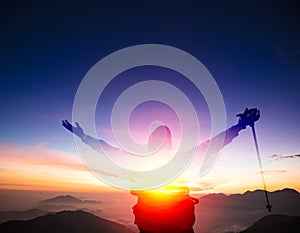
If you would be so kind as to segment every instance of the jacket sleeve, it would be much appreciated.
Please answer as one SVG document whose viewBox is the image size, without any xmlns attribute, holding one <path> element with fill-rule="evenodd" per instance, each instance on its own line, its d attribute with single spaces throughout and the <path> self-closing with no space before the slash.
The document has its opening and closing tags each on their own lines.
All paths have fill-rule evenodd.
<svg viewBox="0 0 300 233">
<path fill-rule="evenodd" d="M 92 148 L 94 150 L 98 152 L 103 154 L 104 153 L 107 151 L 119 151 L 119 149 L 115 147 L 112 146 L 103 140 L 94 138 L 92 136 L 86 135 L 81 138 L 82 142 L 86 144 Z"/>
<path fill-rule="evenodd" d="M 238 136 L 240 131 L 246 128 L 245 126 L 240 124 L 236 124 L 224 131 L 210 139 L 200 144 L 202 145 L 198 146 L 202 149 L 207 149 L 207 148 L 210 143 L 217 142 L 223 140 L 222 144 L 220 149 L 231 143 L 234 138 Z"/>
</svg>

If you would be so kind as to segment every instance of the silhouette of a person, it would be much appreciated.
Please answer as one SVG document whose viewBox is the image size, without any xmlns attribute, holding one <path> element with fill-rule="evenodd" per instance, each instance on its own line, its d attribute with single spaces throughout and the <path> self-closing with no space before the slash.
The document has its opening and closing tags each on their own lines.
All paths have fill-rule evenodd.
<svg viewBox="0 0 300 233">
<path fill-rule="evenodd" d="M 193 227 L 195 220 L 194 205 L 198 203 L 198 199 L 189 196 L 189 191 L 187 187 L 174 187 L 171 189 L 148 191 L 131 191 L 131 195 L 136 195 L 138 198 L 137 204 L 133 208 L 133 212 L 135 216 L 135 223 L 138 227 L 141 233 L 164 233 L 168 232 L 177 233 L 193 233 Z M 209 140 L 201 144 L 198 148 L 206 148 L 211 140 L 215 140 L 224 139 L 222 146 L 223 147 L 231 142 L 234 138 L 238 136 L 239 132 L 249 126 L 253 126 L 256 121 L 260 118 L 260 111 L 255 108 L 249 109 L 246 108 L 244 112 L 237 115 L 239 119 L 237 124 L 233 126 Z M 75 127 L 66 120 L 62 121 L 62 125 L 71 132 L 78 136 L 81 140 L 92 148 L 97 151 L 103 153 L 103 149 L 112 151 L 112 155 L 126 156 L 127 152 L 125 153 L 121 150 L 110 145 L 103 140 L 94 138 L 85 134 L 83 130 L 76 121 Z M 159 126 L 154 130 L 149 139 L 148 145 L 150 149 L 155 148 L 161 143 L 161 138 L 164 137 L 164 141 L 158 152 L 158 153 L 169 153 L 172 149 L 171 132 L 167 126 Z M 137 161 L 131 163 L 136 165 L 139 161 L 137 156 L 131 156 L 130 159 L 137 159 Z"/>
</svg>

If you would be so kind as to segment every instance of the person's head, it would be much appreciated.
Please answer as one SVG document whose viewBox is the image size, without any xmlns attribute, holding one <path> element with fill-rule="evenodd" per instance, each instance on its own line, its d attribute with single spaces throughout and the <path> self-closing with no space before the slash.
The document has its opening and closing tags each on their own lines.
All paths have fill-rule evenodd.
<svg viewBox="0 0 300 233">
<path fill-rule="evenodd" d="M 172 149 L 172 145 L 171 134 L 170 129 L 166 126 L 162 125 L 160 126 L 159 126 L 154 130 L 149 138 L 148 143 L 149 148 L 151 151 L 164 150 L 168 151 L 169 153 Z"/>
</svg>

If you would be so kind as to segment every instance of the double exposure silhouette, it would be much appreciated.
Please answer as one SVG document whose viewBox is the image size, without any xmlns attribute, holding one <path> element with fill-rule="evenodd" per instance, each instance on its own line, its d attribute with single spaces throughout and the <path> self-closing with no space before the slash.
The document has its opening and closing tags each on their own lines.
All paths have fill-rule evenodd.
<svg viewBox="0 0 300 233">
<path fill-rule="evenodd" d="M 189 233 L 194 232 L 193 227 L 195 220 L 194 205 L 198 203 L 198 199 L 189 196 L 189 192 L 188 187 L 173 187 L 168 186 L 164 188 L 147 191 L 138 191 L 132 190 L 130 194 L 138 196 L 137 204 L 133 208 L 133 212 L 135 216 L 135 222 L 141 233 L 161 233 L 165 232 L 182 233 Z M 210 141 L 224 139 L 222 146 L 223 147 L 232 141 L 236 137 L 238 136 L 239 132 L 249 126 L 253 126 L 256 121 L 260 118 L 260 111 L 255 108 L 249 109 L 246 108 L 244 112 L 237 115 L 239 118 L 238 123 L 229 128 L 211 139 L 199 145 L 200 151 L 208 146 Z M 71 132 L 78 136 L 82 141 L 98 152 L 103 153 L 103 149 L 109 149 L 112 155 L 122 155 L 126 156 L 128 153 L 112 146 L 103 140 L 94 138 L 86 134 L 77 121 L 74 126 L 66 120 L 62 121 L 62 125 Z M 159 149 L 156 153 L 168 154 L 172 149 L 171 132 L 167 126 L 159 126 L 152 133 L 148 141 L 148 145 L 150 150 L 160 145 Z"/>
</svg>

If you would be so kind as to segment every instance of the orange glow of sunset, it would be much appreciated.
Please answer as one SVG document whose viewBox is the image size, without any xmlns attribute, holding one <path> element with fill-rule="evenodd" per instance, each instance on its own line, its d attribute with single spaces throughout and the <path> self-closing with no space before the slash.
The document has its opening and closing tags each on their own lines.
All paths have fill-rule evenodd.
<svg viewBox="0 0 300 233">
<path fill-rule="evenodd" d="M 78 155 L 48 148 L 44 146 L 27 147 L 10 145 L 2 145 L 0 148 L 0 176 L 1 178 L 0 189 L 31 190 L 71 191 L 95 191 L 116 190 L 103 183 L 93 175 L 83 163 Z M 181 185 L 176 187 L 171 185 L 166 188 L 160 189 L 153 191 L 153 195 L 161 198 L 165 195 L 174 192 L 183 192 L 186 185 L 191 194 L 198 193 L 203 194 L 212 192 L 235 193 L 242 193 L 248 190 L 262 189 L 262 182 L 258 167 L 254 165 L 249 168 L 245 166 L 243 168 L 235 167 L 235 163 L 243 161 L 232 161 L 232 156 L 228 156 L 227 153 L 232 155 L 231 150 L 237 150 L 237 147 L 224 152 L 224 153 L 211 171 L 205 177 L 190 176 L 182 177 L 174 182 Z M 273 162 L 275 163 L 266 164 L 265 177 L 269 191 L 290 187 L 300 191 L 300 186 L 298 181 L 300 178 L 300 172 L 296 165 L 289 161 Z M 276 167 L 279 162 L 282 169 Z M 247 159 L 246 155 L 243 160 Z"/>
<path fill-rule="evenodd" d="M 1 180 L 0 189 L 41 190 L 54 190 L 58 191 L 69 190 L 93 191 L 106 189 L 104 185 L 96 178 L 92 174 L 84 165 L 78 156 L 69 154 L 64 152 L 39 146 L 35 147 L 18 147 L 9 145 L 9 146 L 0 146 L 1 154 L 0 153 L 1 168 L 0 172 Z"/>
</svg>

